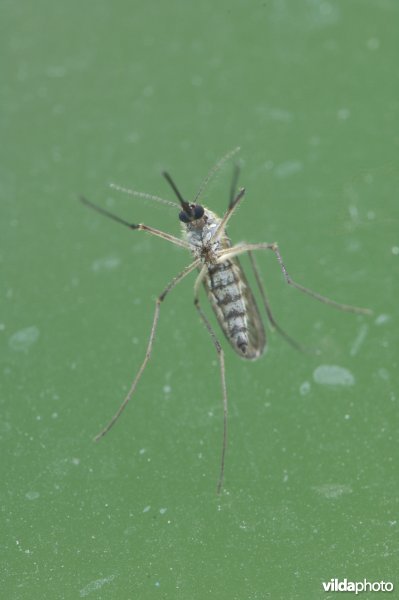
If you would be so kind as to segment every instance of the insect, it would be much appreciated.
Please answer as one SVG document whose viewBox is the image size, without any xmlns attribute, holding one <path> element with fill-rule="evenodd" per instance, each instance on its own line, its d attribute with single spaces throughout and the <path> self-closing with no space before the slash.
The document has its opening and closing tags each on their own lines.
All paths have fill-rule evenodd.
<svg viewBox="0 0 399 600">
<path fill-rule="evenodd" d="M 266 345 L 266 334 L 259 308 L 238 257 L 247 254 L 266 314 L 272 326 L 294 347 L 301 349 L 300 345 L 294 340 L 277 324 L 270 307 L 253 252 L 264 250 L 271 251 L 277 259 L 286 282 L 300 291 L 318 300 L 341 310 L 362 314 L 371 314 L 370 310 L 339 303 L 315 292 L 294 281 L 288 273 L 279 250 L 277 243 L 240 243 L 233 246 L 226 232 L 226 226 L 244 197 L 245 188 L 237 189 L 239 167 L 235 166 L 228 207 L 222 218 L 199 203 L 199 199 L 209 181 L 225 162 L 238 152 L 237 148 L 224 156 L 211 170 L 203 181 L 193 201 L 189 202 L 185 200 L 168 172 L 162 174 L 178 198 L 179 204 L 145 193 L 127 190 L 114 185 L 116 189 L 177 208 L 183 232 L 183 239 L 143 224 L 133 224 L 82 197 L 81 201 L 87 206 L 107 217 L 133 230 L 143 231 L 189 251 L 193 258 L 192 262 L 172 279 L 156 300 L 153 320 L 144 359 L 123 402 L 108 424 L 96 437 L 96 442 L 109 431 L 126 407 L 136 390 L 137 385 L 150 359 L 162 304 L 168 294 L 187 276 L 194 271 L 199 271 L 194 286 L 194 305 L 209 334 L 216 351 L 219 363 L 223 405 L 223 437 L 217 491 L 219 495 L 223 487 L 227 441 L 228 399 L 226 381 L 224 352 L 216 333 L 200 305 L 199 290 L 203 286 L 221 329 L 234 351 L 243 359 L 256 360 L 264 353 Z"/>
</svg>

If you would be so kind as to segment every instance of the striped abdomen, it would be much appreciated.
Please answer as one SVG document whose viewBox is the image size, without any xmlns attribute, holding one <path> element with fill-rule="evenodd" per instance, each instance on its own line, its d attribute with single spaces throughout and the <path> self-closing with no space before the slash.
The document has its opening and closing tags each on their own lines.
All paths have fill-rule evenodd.
<svg viewBox="0 0 399 600">
<path fill-rule="evenodd" d="M 221 327 L 226 337 L 234 349 L 241 357 L 249 359 L 256 359 L 264 352 L 266 340 L 264 328 L 257 305 L 239 261 L 235 258 L 216 265 L 209 265 L 207 274 L 204 279 L 204 284 L 208 297 Z"/>
</svg>

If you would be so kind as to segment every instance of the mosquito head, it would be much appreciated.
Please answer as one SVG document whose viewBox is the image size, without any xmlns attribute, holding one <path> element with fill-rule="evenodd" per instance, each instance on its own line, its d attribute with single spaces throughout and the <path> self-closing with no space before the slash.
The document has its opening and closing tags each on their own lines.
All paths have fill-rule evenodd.
<svg viewBox="0 0 399 600">
<path fill-rule="evenodd" d="M 204 209 L 202 205 L 196 204 L 192 204 L 185 201 L 177 187 L 171 177 L 167 172 L 163 172 L 163 175 L 170 185 L 175 193 L 181 205 L 182 209 L 179 214 L 180 221 L 186 224 L 191 222 L 196 221 L 202 218 L 204 214 Z"/>
<path fill-rule="evenodd" d="M 200 219 L 204 216 L 204 210 L 203 206 L 196 204 L 189 204 L 188 207 L 183 210 L 179 213 L 179 217 L 180 221 L 186 224 Z"/>
</svg>

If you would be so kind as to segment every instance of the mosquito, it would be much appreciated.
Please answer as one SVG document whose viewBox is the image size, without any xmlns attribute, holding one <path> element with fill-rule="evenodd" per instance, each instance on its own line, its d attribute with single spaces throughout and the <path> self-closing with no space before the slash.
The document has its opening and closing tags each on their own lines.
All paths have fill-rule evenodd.
<svg viewBox="0 0 399 600">
<path fill-rule="evenodd" d="M 204 289 L 223 334 L 235 352 L 245 360 L 258 360 L 266 349 L 266 334 L 259 308 L 238 257 L 247 254 L 267 317 L 271 326 L 294 347 L 301 350 L 302 346 L 290 337 L 276 322 L 269 303 L 254 254 L 258 251 L 271 251 L 277 259 L 287 284 L 321 302 L 341 310 L 366 315 L 371 314 L 371 310 L 340 303 L 313 291 L 294 281 L 287 271 L 277 243 L 240 243 L 233 246 L 226 232 L 226 227 L 244 197 L 245 188 L 237 189 L 239 166 L 235 166 L 230 192 L 228 207 L 222 218 L 198 202 L 205 188 L 222 165 L 238 152 L 240 148 L 235 148 L 216 163 L 203 181 L 192 203 L 185 200 L 169 173 L 162 173 L 178 200 L 180 204 L 149 194 L 111 185 L 118 190 L 177 208 L 182 228 L 182 239 L 144 224 L 131 223 L 83 197 L 79 199 L 87 206 L 132 230 L 143 231 L 189 251 L 193 258 L 192 262 L 173 278 L 157 298 L 145 356 L 125 398 L 113 417 L 95 438 L 95 442 L 105 436 L 121 415 L 134 393 L 151 356 L 162 303 L 170 292 L 186 277 L 194 271 L 198 272 L 194 285 L 194 305 L 215 347 L 219 363 L 223 408 L 223 436 L 217 490 L 219 495 L 223 488 L 227 442 L 228 416 L 228 397 L 227 393 L 224 351 L 216 333 L 200 304 L 199 292 L 202 285 Z"/>
</svg>

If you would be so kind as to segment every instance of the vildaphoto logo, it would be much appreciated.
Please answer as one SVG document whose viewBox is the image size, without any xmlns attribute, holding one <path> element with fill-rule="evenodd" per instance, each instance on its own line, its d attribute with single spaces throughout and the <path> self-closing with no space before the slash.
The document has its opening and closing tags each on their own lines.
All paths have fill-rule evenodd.
<svg viewBox="0 0 399 600">
<path fill-rule="evenodd" d="M 351 581 L 346 578 L 340 580 L 336 578 L 333 578 L 327 582 L 321 582 L 325 592 L 354 592 L 357 594 L 368 591 L 375 592 L 391 592 L 394 588 L 393 583 L 388 581 L 382 581 L 370 582 L 365 579 L 362 581 Z"/>
</svg>

